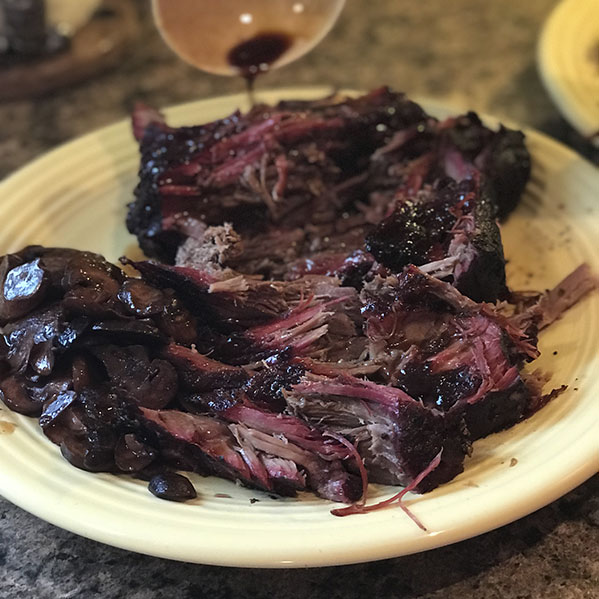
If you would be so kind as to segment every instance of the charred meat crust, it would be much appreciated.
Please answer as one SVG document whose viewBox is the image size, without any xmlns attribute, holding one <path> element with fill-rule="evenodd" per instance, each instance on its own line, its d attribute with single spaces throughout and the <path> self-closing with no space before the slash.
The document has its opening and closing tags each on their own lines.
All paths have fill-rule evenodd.
<svg viewBox="0 0 599 599">
<path fill-rule="evenodd" d="M 173 263 L 121 261 L 142 274 L 133 278 L 94 253 L 33 246 L 0 259 L 0 393 L 8 408 L 39 418 L 41 428 L 74 466 L 93 471 L 124 472 L 149 480 L 154 495 L 179 502 L 196 495 L 190 482 L 171 471 L 175 468 L 223 477 L 260 490 L 290 495 L 307 489 L 326 499 L 350 503 L 361 498 L 365 474 L 374 482 L 415 486 L 425 493 L 458 475 L 475 439 L 510 426 L 542 405 L 541 390 L 520 377 L 523 364 L 537 356 L 536 333 L 597 284 L 588 272 L 580 269 L 536 302 L 506 313 L 506 306 L 477 303 L 509 298 L 497 219 L 515 206 L 531 167 L 520 132 L 487 130 L 474 113 L 438 122 L 404 97 L 383 88 L 357 99 L 280 103 L 197 127 L 172 129 L 156 111 L 139 106 L 133 119 L 142 154 L 140 180 L 127 222 L 147 253 Z"/>
<path fill-rule="evenodd" d="M 0 392 L 8 408 L 39 418 L 41 428 L 74 466 L 92 471 L 125 472 L 149 480 L 157 495 L 176 500 L 192 496 L 189 486 L 177 478 L 169 488 L 169 470 L 179 468 L 235 480 L 252 487 L 287 495 L 306 489 L 333 501 L 352 502 L 360 497 L 361 487 L 353 445 L 373 482 L 408 485 L 440 455 L 440 462 L 415 489 L 425 493 L 460 473 L 472 440 L 512 425 L 540 405 L 520 376 L 522 364 L 538 355 L 535 334 L 540 312 L 546 311 L 553 320 L 581 296 L 572 292 L 573 286 L 589 291 L 597 284 L 587 270 L 580 269 L 534 305 L 509 318 L 491 305 L 476 303 L 453 286 L 410 265 L 398 275 L 379 269 L 359 292 L 331 276 L 315 275 L 274 283 L 234 275 L 231 279 L 193 269 L 136 263 L 144 279 L 131 278 L 96 254 L 36 246 L 4 258 L 2 292 L 6 302 L 27 299 L 14 310 L 6 305 L 1 351 Z M 262 317 L 231 321 L 233 307 Z M 193 347 L 206 347 L 206 356 Z"/>
<path fill-rule="evenodd" d="M 505 262 L 499 229 L 495 218 L 496 208 L 488 195 L 488 185 L 482 185 L 475 179 L 457 183 L 450 179 L 442 179 L 434 187 L 421 190 L 414 199 L 399 200 L 393 213 L 366 236 L 366 249 L 382 264 L 397 273 L 410 264 L 420 266 L 444 280 L 448 280 L 465 295 L 477 301 L 493 301 L 506 298 L 508 293 L 505 278 Z"/>
<path fill-rule="evenodd" d="M 200 255 L 193 248 L 203 246 L 202 227 L 233 226 L 239 250 L 220 264 L 243 273 L 278 279 L 288 277 L 290 261 L 299 275 L 310 272 L 335 273 L 347 284 L 359 288 L 370 270 L 365 262 L 345 273 L 342 258 L 364 249 L 364 238 L 368 237 L 367 247 L 377 248 L 371 230 L 391 213 L 401 197 L 410 203 L 424 185 L 436 188 L 447 175 L 456 181 L 481 180 L 489 206 L 474 208 L 477 222 L 473 250 L 461 289 L 489 302 L 506 296 L 501 243 L 493 221 L 497 215 L 504 217 L 517 203 L 530 173 L 530 161 L 522 133 L 501 127 L 496 133 L 485 127 L 473 112 L 440 123 L 402 95 L 383 88 L 354 99 L 327 98 L 308 102 L 282 102 L 274 107 L 258 106 L 246 114 L 235 113 L 222 120 L 195 127 L 170 128 L 155 110 L 139 106 L 132 117 L 141 152 L 140 178 L 134 203 L 130 204 L 127 225 L 148 256 L 189 266 Z M 424 229 L 418 234 L 432 246 L 448 244 L 454 218 L 448 215 L 442 223 L 415 217 L 412 224 Z M 397 271 L 412 261 L 407 255 L 403 261 L 390 257 L 390 248 L 381 260 L 379 243 L 375 257 Z M 409 226 L 395 241 L 394 248 L 405 248 L 413 236 Z"/>
</svg>

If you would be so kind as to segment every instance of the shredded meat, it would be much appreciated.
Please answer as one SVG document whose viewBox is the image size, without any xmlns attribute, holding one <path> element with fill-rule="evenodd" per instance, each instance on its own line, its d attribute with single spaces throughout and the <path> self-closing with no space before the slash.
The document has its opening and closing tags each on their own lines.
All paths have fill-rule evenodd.
<svg viewBox="0 0 599 599">
<path fill-rule="evenodd" d="M 38 418 L 43 432 L 72 464 L 85 470 L 125 473 L 150 481 L 149 490 L 159 497 L 179 502 L 196 496 L 192 485 L 174 469 L 218 476 L 267 492 L 293 496 L 301 490 L 353 506 L 334 510 L 333 514 L 365 513 L 401 502 L 407 491 L 425 493 L 459 475 L 474 440 L 516 424 L 559 394 L 564 386 L 545 393 L 546 375 L 523 368 L 538 356 L 537 333 L 597 286 L 597 277 L 584 265 L 544 294 L 516 294 L 507 289 L 501 240 L 496 220 L 515 208 L 531 168 L 521 133 L 503 128 L 492 132 L 472 113 L 439 122 L 401 95 L 384 88 L 355 99 L 329 98 L 313 102 L 285 102 L 198 126 L 173 129 L 157 111 L 138 105 L 133 116 L 134 133 L 140 144 L 142 160 L 135 201 L 129 206 L 128 225 L 152 260 L 120 260 L 140 273 L 132 277 L 94 253 L 34 246 L 0 258 L 0 396 L 9 409 Z M 390 499 L 371 506 L 366 501 L 368 481 L 405 487 Z"/>
</svg>

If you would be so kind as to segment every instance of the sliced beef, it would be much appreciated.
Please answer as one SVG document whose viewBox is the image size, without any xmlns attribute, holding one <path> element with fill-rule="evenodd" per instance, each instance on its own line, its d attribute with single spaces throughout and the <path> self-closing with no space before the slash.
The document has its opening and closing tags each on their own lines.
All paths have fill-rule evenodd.
<svg viewBox="0 0 599 599">
<path fill-rule="evenodd" d="M 177 370 L 180 379 L 185 388 L 191 391 L 200 392 L 212 391 L 216 389 L 236 389 L 241 387 L 249 380 L 250 376 L 244 369 L 219 362 L 201 354 L 194 350 L 179 345 L 171 344 L 164 351 L 164 356 Z"/>
<path fill-rule="evenodd" d="M 288 496 L 307 489 L 324 498 L 348 503 L 359 499 L 365 486 L 363 460 L 369 480 L 426 492 L 459 474 L 471 440 L 512 425 L 543 405 L 556 393 L 542 394 L 541 376 L 521 376 L 522 365 L 537 356 L 536 333 L 596 285 L 596 278 L 583 266 L 545 295 L 512 295 L 513 307 L 476 303 L 455 285 L 431 275 L 430 261 L 421 268 L 411 264 L 395 275 L 365 252 L 355 252 L 341 261 L 324 259 L 307 274 L 298 269 L 290 280 L 270 281 L 236 272 L 224 263 L 232 231 L 224 229 L 211 237 L 210 268 L 181 267 L 150 262 L 133 263 L 143 278 L 131 278 L 96 254 L 35 246 L 0 259 L 3 326 L 0 347 L 0 397 L 10 409 L 39 418 L 41 428 L 74 466 L 92 471 L 125 472 L 150 481 L 157 495 L 176 500 L 191 497 L 193 489 L 171 474 L 176 468 L 227 478 L 251 487 Z M 456 219 L 448 249 L 460 234 L 459 219 L 470 219 L 470 197 L 447 211 Z M 425 240 L 409 251 L 435 251 Z M 447 186 L 467 189 L 468 181 Z M 474 247 L 475 236 L 463 242 Z"/>
<path fill-rule="evenodd" d="M 284 395 L 285 391 L 290 389 L 292 385 L 299 381 L 305 370 L 301 364 L 288 363 L 287 356 L 279 356 L 283 358 L 280 363 L 271 360 L 267 367 L 253 375 L 243 387 L 244 393 L 253 404 L 269 411 L 279 413 L 283 412 L 286 405 Z"/>
<path fill-rule="evenodd" d="M 494 218 L 506 215 L 517 203 L 530 173 L 530 159 L 521 133 L 501 127 L 497 133 L 487 128 L 473 112 L 438 123 L 402 95 L 382 88 L 356 99 L 329 98 L 310 102 L 284 102 L 275 107 L 258 106 L 245 115 L 236 113 L 225 119 L 199 127 L 169 128 L 157 112 L 141 107 L 134 116 L 134 129 L 141 144 L 142 164 L 135 202 L 130 205 L 128 225 L 149 255 L 205 272 L 221 280 L 230 271 L 278 280 L 311 274 L 335 274 L 347 285 L 360 288 L 375 260 L 366 258 L 364 242 L 375 258 L 390 268 L 400 269 L 411 261 L 420 266 L 430 263 L 439 276 L 453 277 L 460 289 L 478 300 L 492 301 L 506 297 L 503 251 Z M 456 189 L 442 190 L 448 176 Z"/>
<path fill-rule="evenodd" d="M 396 210 L 372 231 L 366 239 L 366 247 L 378 261 L 395 272 L 399 272 L 410 263 L 438 277 L 450 280 L 461 292 L 477 301 L 493 301 L 506 298 L 505 263 L 499 230 L 496 223 L 494 206 L 475 179 L 470 179 L 457 183 L 451 179 L 446 179 L 419 192 L 415 197 L 398 201 Z"/>
<path fill-rule="evenodd" d="M 290 442 L 245 425 L 227 425 L 215 417 L 192 414 L 172 410 L 156 411 L 142 409 L 142 422 L 154 436 L 164 455 L 172 451 L 175 462 L 189 470 L 194 470 L 204 475 L 213 474 L 241 482 L 245 485 L 270 490 L 293 492 L 304 483 L 298 465 L 307 472 L 306 484 L 320 496 L 335 501 L 353 502 L 359 498 L 361 490 L 356 478 L 345 470 L 339 461 L 325 461 L 317 455 Z M 293 475 L 286 481 L 284 463 Z M 263 455 L 270 456 L 266 464 L 259 458 Z M 185 461 L 182 465 L 179 461 L 182 455 Z M 277 464 L 272 458 L 284 461 Z M 297 466 L 289 468 L 292 463 Z"/>
<path fill-rule="evenodd" d="M 498 218 L 504 218 L 515 209 L 529 179 L 531 170 L 531 157 L 524 143 L 525 137 L 522 132 L 509 129 L 501 125 L 498 131 L 480 152 L 475 159 L 475 164 L 484 174 L 491 187 L 498 210 Z"/>
<path fill-rule="evenodd" d="M 228 260 L 225 265 L 238 272 L 250 275 L 255 275 L 269 279 L 280 280 L 285 279 L 289 269 L 289 264 L 298 258 L 303 253 L 307 238 L 307 230 L 303 227 L 289 228 L 278 224 L 265 227 L 257 236 L 246 235 L 242 238 L 242 251 L 236 256 Z M 184 266 L 189 265 L 181 251 L 177 255 L 176 264 Z M 192 239 L 190 244 L 196 243 Z"/>
<path fill-rule="evenodd" d="M 215 280 L 212 274 L 192 268 L 166 265 L 151 261 L 129 263 L 138 269 L 147 282 L 154 285 L 169 285 L 175 289 L 195 314 L 204 314 L 206 339 L 200 339 L 198 346 L 203 353 L 210 351 L 220 361 L 241 365 L 261 360 L 289 347 L 298 355 L 326 356 L 328 360 L 357 358 L 364 350 L 364 340 L 361 334 L 361 318 L 357 292 L 349 287 L 341 287 L 338 278 L 323 276 L 311 276 L 287 282 L 262 281 L 240 275 L 225 280 Z"/>
<path fill-rule="evenodd" d="M 375 195 L 378 203 L 401 196 L 412 195 L 421 189 L 424 184 L 430 184 L 441 177 L 448 176 L 458 182 L 472 178 L 483 178 L 497 215 L 502 218 L 506 216 L 516 207 L 530 175 L 531 164 L 530 155 L 525 145 L 523 133 L 500 126 L 497 132 L 485 127 L 474 111 L 439 122 L 430 118 L 426 121 L 398 131 L 387 144 L 379 148 L 372 156 L 368 186 Z"/>
<path fill-rule="evenodd" d="M 223 270 L 226 266 L 244 253 L 244 249 L 241 237 L 233 228 L 229 222 L 219 226 L 206 227 L 201 221 L 196 221 L 197 224 L 193 233 L 178 249 L 176 260 L 177 265 L 182 265 L 200 270 L 215 271 L 215 276 L 219 278 L 219 271 Z"/>
<path fill-rule="evenodd" d="M 231 382 L 225 379 L 223 386 L 207 390 L 192 389 L 192 393 L 181 398 L 182 405 L 191 413 L 212 414 L 236 424 L 243 424 L 266 434 L 277 435 L 294 443 L 305 450 L 314 452 L 324 459 L 347 459 L 352 456 L 348 449 L 331 438 L 327 438 L 298 418 L 282 412 L 269 409 L 258 397 L 258 404 L 251 400 L 252 391 L 268 381 L 268 372 L 276 375 L 270 379 L 271 383 L 285 385 L 290 391 L 292 382 L 300 380 L 300 375 L 286 378 L 279 368 L 276 373 L 271 368 L 266 371 L 262 371 L 243 384 L 228 388 Z M 275 387 L 272 392 L 284 396 L 286 392 L 284 387 Z M 198 369 L 196 376 L 201 376 L 201 369 Z"/>
<path fill-rule="evenodd" d="M 400 94 L 381 89 L 357 99 L 319 101 L 311 103 L 282 103 L 276 107 L 258 106 L 245 115 L 237 113 L 219 121 L 196 127 L 169 128 L 158 113 L 146 107 L 138 107 L 133 118 L 141 153 L 140 182 L 136 190 L 136 201 L 130 205 L 127 223 L 130 231 L 136 234 L 146 254 L 172 260 L 177 247 L 185 236 L 175 223 L 185 214 L 211 225 L 219 225 L 229 220 L 244 236 L 247 231 L 260 231 L 270 222 L 303 227 L 305 223 L 332 220 L 346 201 L 351 201 L 354 193 L 344 182 L 365 167 L 370 153 L 389 138 L 393 131 L 423 120 L 423 110 Z"/>
<path fill-rule="evenodd" d="M 249 486 L 256 486 L 250 469 L 245 462 L 233 435 L 224 422 L 211 417 L 190 414 L 174 410 L 164 410 L 158 411 L 141 408 L 139 416 L 140 429 L 150 445 L 157 447 L 165 460 L 174 467 L 197 472 L 203 475 L 214 475 L 231 480 L 237 480 Z"/>
<path fill-rule="evenodd" d="M 348 286 L 360 289 L 368 275 L 379 267 L 373 255 L 358 248 L 348 255 L 347 252 L 333 252 L 327 251 L 314 254 L 309 257 L 297 260 L 289 266 L 286 278 L 292 280 L 311 275 L 322 275 L 339 278 L 342 286 Z"/>
<path fill-rule="evenodd" d="M 520 376 L 522 364 L 538 355 L 533 340 L 527 339 L 526 333 L 483 304 L 477 304 L 448 284 L 433 278 L 411 265 L 398 277 L 376 280 L 363 291 L 363 299 L 368 316 L 367 326 L 371 355 L 384 363 L 383 373 L 388 381 L 428 405 L 452 414 L 462 414 L 474 439 L 513 425 L 525 415 L 531 397 Z"/>
<path fill-rule="evenodd" d="M 264 453 L 299 465 L 306 472 L 306 482 L 308 487 L 321 497 L 334 501 L 352 503 L 358 500 L 362 494 L 362 487 L 358 476 L 348 473 L 340 460 L 325 460 L 316 454 L 277 436 L 268 434 L 244 425 L 230 425 L 239 438 L 255 451 Z"/>
<path fill-rule="evenodd" d="M 561 317 L 561 315 L 587 294 L 599 288 L 599 278 L 590 268 L 587 264 L 582 264 L 568 275 L 553 288 L 541 294 L 535 294 L 531 305 L 524 305 L 521 310 L 517 309 L 512 320 L 519 328 L 538 330 L 545 328 Z"/>
<path fill-rule="evenodd" d="M 284 395 L 291 410 L 318 428 L 340 434 L 353 442 L 364 461 L 371 482 L 406 485 L 417 477 L 442 450 L 442 458 L 438 468 L 421 482 L 417 492 L 426 492 L 453 478 L 463 470 L 463 461 L 470 448 L 460 417 L 445 417 L 437 411 L 428 409 L 399 389 L 377 384 L 346 375 L 335 378 L 309 374 Z"/>
</svg>

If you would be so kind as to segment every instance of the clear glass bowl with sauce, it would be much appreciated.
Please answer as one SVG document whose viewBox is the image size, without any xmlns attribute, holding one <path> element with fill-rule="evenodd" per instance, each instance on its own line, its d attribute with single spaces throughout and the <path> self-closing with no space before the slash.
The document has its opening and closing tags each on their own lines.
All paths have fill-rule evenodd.
<svg viewBox="0 0 599 599">
<path fill-rule="evenodd" d="M 251 81 L 262 72 L 285 65 L 304 55 L 322 40 L 335 23 L 346 0 L 219 0 L 153 0 L 154 17 L 160 33 L 169 46 L 185 61 L 204 71 L 220 75 L 240 75 Z"/>
</svg>

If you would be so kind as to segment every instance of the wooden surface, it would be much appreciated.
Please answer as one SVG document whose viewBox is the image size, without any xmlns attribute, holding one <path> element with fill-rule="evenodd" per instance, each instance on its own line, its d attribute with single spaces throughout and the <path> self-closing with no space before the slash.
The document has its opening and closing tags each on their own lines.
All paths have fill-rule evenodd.
<svg viewBox="0 0 599 599">
<path fill-rule="evenodd" d="M 90 78 L 118 64 L 123 58 L 127 49 L 135 40 L 139 32 L 137 17 L 134 6 L 127 0 L 107 0 L 103 10 L 75 34 L 67 48 L 57 53 L 39 59 L 17 62 L 8 66 L 0 66 L 0 101 L 38 97 L 61 88 L 67 87 Z"/>
</svg>

